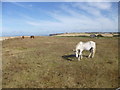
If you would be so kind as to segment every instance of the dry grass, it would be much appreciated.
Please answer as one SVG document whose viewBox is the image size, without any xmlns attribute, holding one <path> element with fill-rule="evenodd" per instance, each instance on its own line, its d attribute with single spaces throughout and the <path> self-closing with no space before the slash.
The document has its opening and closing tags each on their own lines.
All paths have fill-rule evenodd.
<svg viewBox="0 0 120 90">
<path fill-rule="evenodd" d="M 27 38 L 23 39 L 19 39 L 19 38 L 8 40 L 3 41 L 3 84 L 2 82 L 3 88 L 28 88 L 26 87 L 33 88 L 84 88 L 114 88 L 118 87 L 118 39 L 116 38 L 102 38 L 98 39 L 92 38 L 69 37 L 68 37 L 37 37 L 34 39 Z M 89 59 L 85 57 L 80 61 L 76 60 L 78 59 L 74 57 L 74 52 L 72 52 L 72 49 L 74 49 L 76 44 L 80 41 L 89 41 L 87 40 L 92 40 L 96 42 L 97 44 L 97 50 L 94 58 L 93 59 Z M 84 52 L 85 55 L 88 52 Z"/>
</svg>

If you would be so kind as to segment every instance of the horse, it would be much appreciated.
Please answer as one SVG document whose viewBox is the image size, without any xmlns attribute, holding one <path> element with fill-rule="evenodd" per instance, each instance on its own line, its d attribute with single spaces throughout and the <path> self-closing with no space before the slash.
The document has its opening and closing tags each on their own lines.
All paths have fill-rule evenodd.
<svg viewBox="0 0 120 90">
<path fill-rule="evenodd" d="M 82 42 L 80 41 L 76 46 L 75 52 L 76 56 L 77 57 L 79 61 L 83 58 L 82 53 L 83 49 L 84 50 L 90 51 L 90 53 L 88 57 L 89 58 L 93 58 L 96 50 L 96 43 L 94 41 Z"/>
<path fill-rule="evenodd" d="M 34 36 L 31 36 L 29 37 L 34 39 Z"/>
<path fill-rule="evenodd" d="M 26 37 L 22 36 L 22 40 L 23 39 Z"/>
</svg>

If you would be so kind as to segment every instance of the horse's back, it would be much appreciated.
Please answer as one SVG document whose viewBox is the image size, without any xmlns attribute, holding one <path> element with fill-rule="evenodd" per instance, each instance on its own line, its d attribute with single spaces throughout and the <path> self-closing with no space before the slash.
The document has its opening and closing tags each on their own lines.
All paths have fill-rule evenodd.
<svg viewBox="0 0 120 90">
<path fill-rule="evenodd" d="M 92 48 L 96 48 L 96 43 L 94 41 L 82 42 L 81 41 L 77 44 L 76 49 L 82 49 L 89 50 L 92 46 Z"/>
<path fill-rule="evenodd" d="M 80 45 L 90 45 L 95 46 L 96 43 L 94 41 L 82 42 L 81 41 L 77 44 Z"/>
<path fill-rule="evenodd" d="M 89 41 L 92 47 L 96 47 L 96 43 L 93 41 Z"/>
<path fill-rule="evenodd" d="M 93 41 L 90 41 L 86 42 L 86 44 L 94 48 L 95 46 L 96 48 L 96 43 Z"/>
</svg>

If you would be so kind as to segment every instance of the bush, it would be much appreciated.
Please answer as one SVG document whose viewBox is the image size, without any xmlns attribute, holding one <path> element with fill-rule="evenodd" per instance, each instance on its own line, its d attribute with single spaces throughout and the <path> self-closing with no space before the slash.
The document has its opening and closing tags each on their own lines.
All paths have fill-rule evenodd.
<svg viewBox="0 0 120 90">
<path fill-rule="evenodd" d="M 120 37 L 120 33 L 119 35 L 113 35 L 113 37 Z"/>
<path fill-rule="evenodd" d="M 104 37 L 100 34 L 98 34 L 97 37 Z"/>
</svg>

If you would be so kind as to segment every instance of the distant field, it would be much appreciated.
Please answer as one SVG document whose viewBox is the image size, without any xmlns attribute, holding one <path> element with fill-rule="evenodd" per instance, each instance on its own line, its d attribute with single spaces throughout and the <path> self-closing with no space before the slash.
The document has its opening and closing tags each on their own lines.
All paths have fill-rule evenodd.
<svg viewBox="0 0 120 90">
<path fill-rule="evenodd" d="M 2 55 L 3 61 L 3 76 L 2 87 L 5 88 L 28 88 L 26 87 L 33 88 L 117 88 L 118 86 L 118 39 L 116 38 L 90 38 L 70 37 L 49 37 L 45 36 L 47 37 L 36 37 L 32 39 L 26 37 L 25 39 L 17 38 L 12 39 L 3 41 L 3 46 L 2 44 L 3 52 L 3 57 Z M 78 61 L 76 57 L 74 56 L 74 52 L 72 51 L 75 47 L 76 44 L 80 41 L 88 41 L 90 40 L 94 40 L 97 44 L 97 48 L 95 56 L 93 59 L 84 57 L 81 61 Z M 83 54 L 88 54 L 88 52 L 84 52 Z"/>
<path fill-rule="evenodd" d="M 65 33 L 56 35 L 54 36 L 89 36 L 95 33 Z M 113 37 L 113 35 L 118 35 L 120 34 L 116 34 L 104 33 L 106 34 L 101 34 L 102 36 L 107 37 Z M 99 34 L 94 34 L 97 35 Z"/>
</svg>

